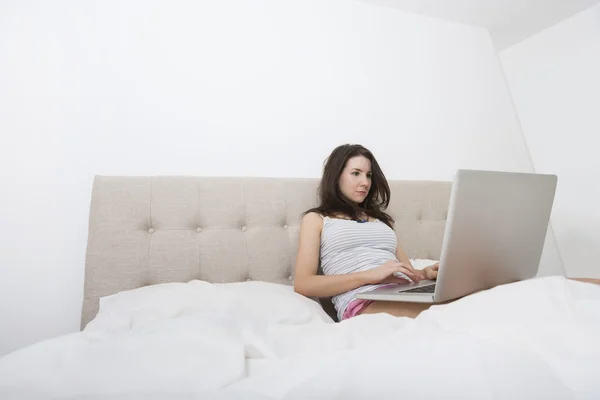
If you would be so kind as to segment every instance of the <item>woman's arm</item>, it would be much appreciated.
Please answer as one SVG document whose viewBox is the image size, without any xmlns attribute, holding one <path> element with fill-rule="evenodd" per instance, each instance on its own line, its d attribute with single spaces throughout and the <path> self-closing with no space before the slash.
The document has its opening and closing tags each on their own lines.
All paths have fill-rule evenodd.
<svg viewBox="0 0 600 400">
<path fill-rule="evenodd" d="M 396 254 L 398 261 L 406 265 L 413 267 L 413 266 L 407 254 L 406 254 L 398 241 L 397 243 Z"/>
<path fill-rule="evenodd" d="M 323 219 L 316 213 L 308 213 L 302 218 L 299 237 L 299 244 L 296 261 L 294 284 L 294 290 L 303 295 L 309 297 L 329 297 L 340 294 L 364 285 L 368 283 L 368 276 L 362 272 L 329 276 L 325 275 L 318 275 L 318 268 L 320 253 L 320 240 L 323 223 Z"/>
<path fill-rule="evenodd" d="M 439 262 L 425 268 L 421 270 L 414 270 L 418 277 L 418 280 L 427 279 L 433 280 L 437 279 L 438 270 L 439 266 Z M 414 269 L 407 254 L 404 252 L 398 240 L 396 254 L 397 260 L 406 265 L 410 265 Z"/>
</svg>

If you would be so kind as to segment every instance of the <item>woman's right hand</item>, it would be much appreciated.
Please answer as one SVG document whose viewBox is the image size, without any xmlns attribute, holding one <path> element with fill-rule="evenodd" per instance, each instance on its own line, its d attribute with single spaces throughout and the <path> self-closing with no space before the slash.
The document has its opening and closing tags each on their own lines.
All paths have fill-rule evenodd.
<svg viewBox="0 0 600 400">
<path fill-rule="evenodd" d="M 420 274 L 417 272 L 409 265 L 404 264 L 395 260 L 390 260 L 385 263 L 375 268 L 364 272 L 365 279 L 367 284 L 376 284 L 399 283 L 401 284 L 410 282 L 405 279 L 395 276 L 394 273 L 401 272 L 414 282 L 418 282 L 421 278 Z"/>
</svg>

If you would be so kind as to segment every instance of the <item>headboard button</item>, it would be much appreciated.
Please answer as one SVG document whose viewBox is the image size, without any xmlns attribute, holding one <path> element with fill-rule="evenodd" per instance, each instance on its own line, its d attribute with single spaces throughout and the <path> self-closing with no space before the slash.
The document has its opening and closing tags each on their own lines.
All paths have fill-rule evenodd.
<svg viewBox="0 0 600 400">
<path fill-rule="evenodd" d="M 153 232 L 154 234 L 154 229 L 153 228 L 149 228 L 148 231 L 148 233 L 152 234 Z"/>
<path fill-rule="evenodd" d="M 246 232 L 247 231 L 247 227 L 246 226 L 242 226 L 241 229 L 242 231 Z"/>
</svg>

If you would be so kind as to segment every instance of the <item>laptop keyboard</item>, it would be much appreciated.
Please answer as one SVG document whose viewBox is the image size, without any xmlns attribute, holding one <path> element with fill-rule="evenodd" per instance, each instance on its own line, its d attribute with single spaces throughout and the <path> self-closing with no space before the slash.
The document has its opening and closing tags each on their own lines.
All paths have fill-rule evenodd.
<svg viewBox="0 0 600 400">
<path fill-rule="evenodd" d="M 435 284 L 432 285 L 424 286 L 412 289 L 399 291 L 401 292 L 398 293 L 434 293 L 435 291 Z"/>
</svg>

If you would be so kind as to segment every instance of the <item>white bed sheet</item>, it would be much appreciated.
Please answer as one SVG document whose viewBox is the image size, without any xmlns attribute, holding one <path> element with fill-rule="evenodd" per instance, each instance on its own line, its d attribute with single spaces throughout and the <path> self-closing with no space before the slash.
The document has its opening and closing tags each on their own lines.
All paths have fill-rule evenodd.
<svg viewBox="0 0 600 400">
<path fill-rule="evenodd" d="M 600 385 L 596 370 L 600 363 L 600 286 L 570 281 L 560 277 L 548 277 L 502 286 L 467 297 L 447 305 L 433 307 L 414 320 L 386 315 L 364 315 L 336 324 L 331 322 L 313 302 L 294 293 L 291 288 L 267 283 L 214 285 L 203 282 L 161 285 L 107 299 L 97 319 L 81 332 L 42 342 L 0 358 L 0 399 L 108 399 L 112 400 L 155 399 L 287 399 L 454 398 L 501 399 L 510 397 L 587 399 L 600 398 Z"/>
</svg>

